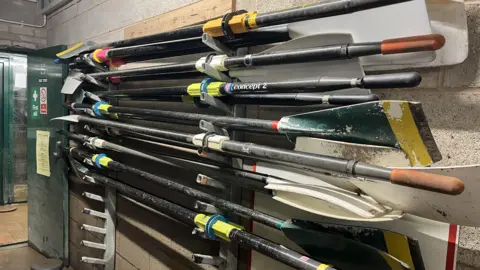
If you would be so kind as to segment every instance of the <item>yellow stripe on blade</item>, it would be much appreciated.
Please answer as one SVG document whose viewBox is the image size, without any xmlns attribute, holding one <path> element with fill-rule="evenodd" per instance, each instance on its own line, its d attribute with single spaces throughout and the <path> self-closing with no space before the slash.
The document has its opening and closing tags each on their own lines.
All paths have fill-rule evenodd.
<svg viewBox="0 0 480 270">
<path fill-rule="evenodd" d="M 422 165 L 424 166 L 429 165 L 433 162 L 428 150 L 423 141 L 416 124 L 409 106 L 408 102 L 404 101 L 385 101 L 381 104 L 392 129 L 399 143 L 402 150 L 406 152 L 411 162 L 412 166 L 418 165 Z"/>
<path fill-rule="evenodd" d="M 413 259 L 412 260 L 410 248 L 408 244 L 408 240 L 405 236 L 395 233 L 386 231 L 384 233 L 384 237 L 387 248 L 389 254 L 402 261 L 408 264 L 412 270 L 415 270 Z"/>
<path fill-rule="evenodd" d="M 63 56 L 64 55 L 74 50 L 75 50 L 84 45 L 84 44 L 85 43 L 81 42 L 79 43 L 78 43 L 71 47 L 61 52 L 56 54 L 57 57 Z"/>
</svg>

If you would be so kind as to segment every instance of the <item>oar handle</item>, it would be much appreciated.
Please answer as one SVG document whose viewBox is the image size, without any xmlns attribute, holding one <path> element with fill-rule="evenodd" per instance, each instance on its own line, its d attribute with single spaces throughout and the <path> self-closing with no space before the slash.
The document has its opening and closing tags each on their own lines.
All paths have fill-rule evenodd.
<svg viewBox="0 0 480 270">
<path fill-rule="evenodd" d="M 437 50 L 443 47 L 445 43 L 445 39 L 443 35 L 437 34 L 429 34 L 431 35 L 426 35 L 407 37 L 403 38 L 391 39 L 382 41 L 381 46 L 381 50 L 382 54 L 394 54 L 411 52 L 428 51 L 432 51 Z"/>
<path fill-rule="evenodd" d="M 393 169 L 391 173 L 389 178 L 391 182 L 395 184 L 417 188 L 431 191 L 451 195 L 457 195 L 461 194 L 464 190 L 464 183 L 459 179 L 455 177 L 439 175 L 411 170 Z"/>
<path fill-rule="evenodd" d="M 422 79 L 421 75 L 416 72 L 406 72 L 402 73 L 395 73 L 376 75 L 369 75 L 362 77 L 361 84 L 363 88 L 372 89 L 395 88 L 404 88 L 415 87 L 419 85 Z"/>
</svg>

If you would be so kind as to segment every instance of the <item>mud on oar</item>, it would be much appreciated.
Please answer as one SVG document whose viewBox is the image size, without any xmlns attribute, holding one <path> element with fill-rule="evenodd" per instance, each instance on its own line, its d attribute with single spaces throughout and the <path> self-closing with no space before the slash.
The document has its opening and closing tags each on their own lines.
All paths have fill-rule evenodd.
<svg viewBox="0 0 480 270">
<path fill-rule="evenodd" d="M 203 149 L 229 154 L 246 156 L 253 159 L 263 160 L 295 166 L 303 168 L 316 170 L 324 173 L 328 172 L 336 175 L 363 179 L 364 178 L 371 178 L 390 182 L 393 184 L 404 185 L 416 188 L 423 189 L 446 194 L 455 195 L 462 193 L 464 189 L 463 182 L 457 178 L 419 172 L 415 172 L 399 169 L 390 169 L 372 165 L 356 161 L 294 151 L 250 143 L 234 141 L 228 137 L 210 133 L 194 134 L 190 134 L 164 130 L 155 128 L 87 117 L 79 115 L 70 115 L 51 119 L 73 122 L 80 122 L 132 131 L 182 142 L 186 142 Z"/>
</svg>

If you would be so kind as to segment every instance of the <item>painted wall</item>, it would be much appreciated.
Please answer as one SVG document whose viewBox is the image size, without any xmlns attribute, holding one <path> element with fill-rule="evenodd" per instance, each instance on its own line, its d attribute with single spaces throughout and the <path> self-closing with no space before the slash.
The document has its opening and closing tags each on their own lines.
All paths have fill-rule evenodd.
<svg viewBox="0 0 480 270">
<path fill-rule="evenodd" d="M 434 136 L 443 156 L 443 160 L 435 165 L 463 165 L 480 163 L 480 120 L 478 116 L 480 112 L 480 68 L 479 54 L 480 36 L 478 30 L 480 26 L 480 2 L 476 1 L 466 0 L 466 8 L 468 17 L 470 55 L 464 63 L 455 66 L 429 69 L 420 69 L 424 79 L 420 88 L 403 90 L 386 90 L 378 93 L 384 99 L 398 99 L 421 101 Z M 129 25 L 155 15 L 183 6 L 194 1 L 126 0 L 78 0 L 49 17 L 47 25 L 48 35 L 48 45 L 65 44 L 72 44 L 79 41 L 92 40 L 98 42 L 106 42 L 123 38 L 123 29 Z M 460 246 L 457 256 L 458 265 L 457 269 L 461 270 L 480 269 L 480 232 L 479 228 L 462 227 L 460 233 Z M 257 10 L 261 12 L 269 11 L 312 2 L 308 0 L 269 0 L 265 1 L 251 0 L 237 0 L 237 9 Z M 257 107 L 249 111 L 249 117 L 260 117 L 271 118 L 281 112 L 273 110 L 267 110 Z M 151 266 L 140 267 L 139 264 L 120 255 L 121 259 L 116 262 L 144 269 L 164 269 Z M 122 249 L 123 242 L 117 242 L 117 251 Z M 260 138 L 249 137 L 249 140 L 256 140 Z M 121 268 L 116 269 L 131 269 L 127 267 Z M 71 256 L 74 261 L 76 256 Z M 142 250 L 143 254 L 148 251 Z"/>
<path fill-rule="evenodd" d="M 32 49 L 37 49 L 46 47 L 47 43 L 46 37 L 47 37 L 46 27 L 38 28 L 2 22 L 0 22 L 0 45 L 20 46 Z M 0 19 L 20 22 L 37 25 L 42 25 L 43 21 L 43 16 L 37 14 L 35 9 L 36 3 L 24 0 L 2 0 L 0 3 Z"/>
</svg>

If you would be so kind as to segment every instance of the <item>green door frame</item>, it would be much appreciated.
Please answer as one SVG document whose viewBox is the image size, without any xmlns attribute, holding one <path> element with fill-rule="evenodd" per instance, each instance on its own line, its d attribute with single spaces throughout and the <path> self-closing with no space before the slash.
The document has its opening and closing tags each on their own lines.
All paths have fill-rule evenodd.
<svg viewBox="0 0 480 270">
<path fill-rule="evenodd" d="M 2 63 L 3 69 L 2 76 L 3 74 L 3 80 L 2 91 L 0 91 L 0 104 L 2 104 L 2 108 L 0 111 L 0 127 L 1 125 L 0 138 L 2 143 L 1 148 L 2 155 L 0 157 L 0 174 L 1 178 L 0 183 L 0 204 L 6 204 L 13 201 L 13 180 L 11 167 L 8 161 L 11 155 L 11 144 L 13 137 L 13 129 L 11 129 L 11 124 L 13 123 L 12 102 L 10 97 L 11 93 L 10 89 L 13 89 L 13 73 L 11 69 L 10 57 L 0 53 L 0 63 Z"/>
</svg>

